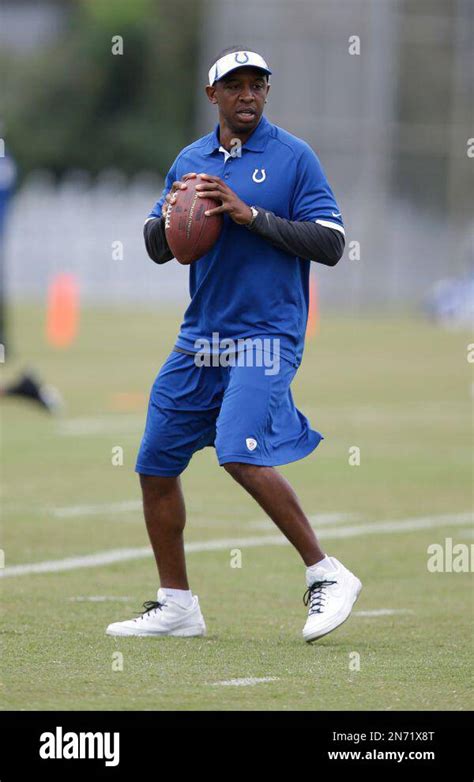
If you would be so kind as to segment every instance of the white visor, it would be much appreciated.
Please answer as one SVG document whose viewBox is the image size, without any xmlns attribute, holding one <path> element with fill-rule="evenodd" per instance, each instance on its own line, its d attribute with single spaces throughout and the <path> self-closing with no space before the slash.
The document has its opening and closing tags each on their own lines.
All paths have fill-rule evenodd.
<svg viewBox="0 0 474 782">
<path fill-rule="evenodd" d="M 209 71 L 209 85 L 212 86 L 217 81 L 232 71 L 245 66 L 258 68 L 264 71 L 269 75 L 272 73 L 263 57 L 255 52 L 245 51 L 239 51 L 227 54 L 215 62 Z"/>
</svg>

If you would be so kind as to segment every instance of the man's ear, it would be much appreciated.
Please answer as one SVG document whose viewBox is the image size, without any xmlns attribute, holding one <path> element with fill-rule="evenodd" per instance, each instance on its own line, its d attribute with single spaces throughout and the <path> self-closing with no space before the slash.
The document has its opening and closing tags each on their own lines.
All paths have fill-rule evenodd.
<svg viewBox="0 0 474 782">
<path fill-rule="evenodd" d="M 209 85 L 205 87 L 205 89 L 206 93 L 210 102 L 214 104 L 218 103 L 216 95 L 216 88 L 213 86 L 209 86 Z"/>
</svg>

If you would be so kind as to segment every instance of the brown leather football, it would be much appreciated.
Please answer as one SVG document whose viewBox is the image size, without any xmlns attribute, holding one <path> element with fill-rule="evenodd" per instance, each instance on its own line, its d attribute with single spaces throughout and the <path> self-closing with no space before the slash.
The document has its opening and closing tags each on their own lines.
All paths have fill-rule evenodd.
<svg viewBox="0 0 474 782">
<path fill-rule="evenodd" d="M 199 259 L 211 249 L 219 237 L 223 222 L 223 215 L 205 216 L 205 211 L 219 206 L 219 201 L 197 196 L 196 185 L 205 181 L 199 176 L 185 180 L 187 188 L 176 192 L 176 201 L 168 207 L 165 222 L 165 231 L 168 244 L 175 258 L 182 264 L 187 265 Z"/>
</svg>

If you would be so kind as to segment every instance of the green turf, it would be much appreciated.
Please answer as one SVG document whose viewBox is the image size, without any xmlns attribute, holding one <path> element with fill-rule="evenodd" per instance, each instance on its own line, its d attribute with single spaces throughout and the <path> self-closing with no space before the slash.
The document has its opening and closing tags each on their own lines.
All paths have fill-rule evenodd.
<svg viewBox="0 0 474 782">
<path fill-rule="evenodd" d="M 302 642 L 304 570 L 290 545 L 242 548 L 242 569 L 230 568 L 230 550 L 188 554 L 192 589 L 200 596 L 209 632 L 205 639 L 114 639 L 103 635 L 107 623 L 134 615 L 144 600 L 153 598 L 157 583 L 152 558 L 52 574 L 23 575 L 2 580 L 3 709 L 382 709 L 472 709 L 468 674 L 472 652 L 472 576 L 467 573 L 429 573 L 427 546 L 451 536 L 455 543 L 473 541 L 467 522 L 424 530 L 328 539 L 325 548 L 359 574 L 364 586 L 356 610 L 404 609 L 395 616 L 354 616 L 341 628 L 310 647 Z M 324 318 L 317 338 L 309 344 L 294 386 L 295 401 L 327 439 L 308 459 L 280 468 L 292 483 L 309 515 L 339 512 L 358 515 L 358 520 L 321 527 L 321 539 L 338 526 L 466 512 L 472 508 L 472 367 L 466 360 L 466 345 L 474 339 L 465 332 L 447 332 L 412 317 Z M 56 509 L 140 499 L 133 465 L 144 422 L 145 398 L 156 371 L 172 346 L 180 313 L 136 310 L 85 310 L 77 343 L 67 351 L 52 350 L 44 341 L 44 312 L 26 305 L 12 311 L 13 354 L 3 371 L 3 378 L 12 378 L 24 363 L 32 364 L 63 392 L 68 407 L 57 421 L 20 402 L 2 401 L 3 546 L 7 566 L 148 544 L 139 510 L 59 518 Z M 187 542 L 276 534 L 274 529 L 254 526 L 264 514 L 217 464 L 212 448 L 197 453 L 183 479 L 188 511 Z M 249 677 L 275 677 L 274 681 L 244 687 L 222 686 L 219 681 Z M 348 449 L 355 445 L 361 448 L 361 466 L 348 465 Z M 124 447 L 124 466 L 111 465 L 111 448 Z M 90 595 L 126 599 L 84 603 L 74 599 Z M 352 652 L 360 654 L 360 672 L 349 669 Z M 113 670 L 115 652 L 123 653 L 123 670 Z M 119 394 L 130 394 L 130 409 L 122 409 Z"/>
</svg>

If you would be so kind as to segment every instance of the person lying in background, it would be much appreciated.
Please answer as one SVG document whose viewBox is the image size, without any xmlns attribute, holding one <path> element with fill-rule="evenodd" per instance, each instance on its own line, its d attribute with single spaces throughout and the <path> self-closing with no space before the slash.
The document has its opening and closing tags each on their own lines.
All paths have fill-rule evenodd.
<svg viewBox="0 0 474 782">
<path fill-rule="evenodd" d="M 59 392 L 55 387 L 43 383 L 33 372 L 29 371 L 23 373 L 18 379 L 8 384 L 0 385 L 0 397 L 18 397 L 38 405 L 51 414 L 57 413 L 62 408 L 62 400 Z"/>
</svg>

